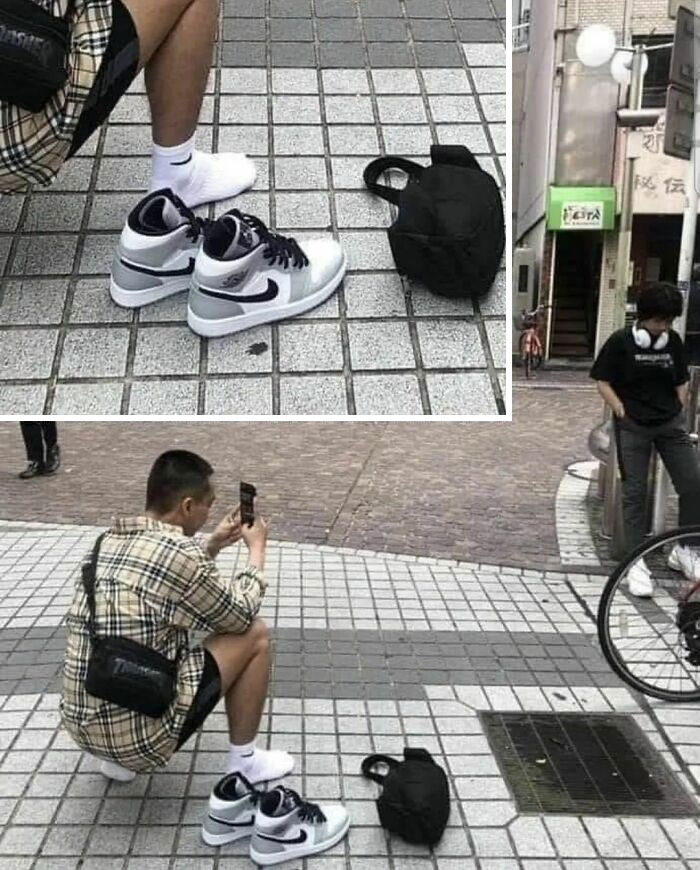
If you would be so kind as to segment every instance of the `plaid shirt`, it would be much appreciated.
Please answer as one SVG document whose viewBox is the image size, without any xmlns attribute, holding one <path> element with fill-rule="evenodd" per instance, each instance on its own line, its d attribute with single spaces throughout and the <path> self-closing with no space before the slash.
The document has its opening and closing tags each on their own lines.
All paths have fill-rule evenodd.
<svg viewBox="0 0 700 870">
<path fill-rule="evenodd" d="M 64 726 L 81 747 L 96 755 L 111 758 L 134 770 L 146 771 L 165 764 L 174 751 L 185 719 L 193 701 L 204 669 L 204 649 L 200 646 L 190 647 L 189 631 L 196 629 L 211 632 L 245 633 L 258 611 L 267 585 L 261 572 L 250 566 L 230 580 L 222 578 L 214 562 L 195 539 L 185 536 L 181 528 L 144 517 L 118 519 L 101 542 L 96 569 L 96 634 L 126 636 L 178 661 L 176 698 L 160 720 L 132 712 L 87 694 L 84 684 L 91 646 L 87 624 L 89 610 L 79 571 L 74 598 L 67 617 L 67 645 L 64 664 L 64 692 L 59 706 Z"/>
<path fill-rule="evenodd" d="M 69 75 L 66 84 L 48 102 L 43 109 L 35 113 L 7 103 L 0 101 L 0 193 L 12 193 L 25 192 L 31 184 L 47 185 L 52 182 L 68 155 L 77 123 L 100 67 L 109 39 L 112 26 L 112 0 L 74 0 L 71 22 L 71 38 L 69 52 Z M 67 0 L 32 0 L 56 16 L 66 16 Z"/>
</svg>

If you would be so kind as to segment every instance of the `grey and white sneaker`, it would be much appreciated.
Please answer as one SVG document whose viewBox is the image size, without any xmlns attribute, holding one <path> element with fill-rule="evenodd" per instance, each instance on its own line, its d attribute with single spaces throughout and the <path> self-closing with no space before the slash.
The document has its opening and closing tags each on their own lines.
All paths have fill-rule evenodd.
<svg viewBox="0 0 700 870">
<path fill-rule="evenodd" d="M 188 289 L 204 226 L 209 222 L 199 218 L 167 187 L 149 194 L 136 205 L 126 220 L 113 261 L 110 284 L 110 295 L 118 305 L 130 308 L 142 306 Z"/>
<path fill-rule="evenodd" d="M 259 865 L 269 866 L 325 851 L 340 841 L 349 829 L 350 821 L 347 810 L 342 805 L 326 805 L 322 807 L 304 800 L 293 790 L 279 786 L 262 796 L 255 817 L 255 824 L 250 846 L 250 858 Z"/>
<path fill-rule="evenodd" d="M 300 244 L 293 239 L 274 234 L 257 218 L 234 209 L 221 217 L 207 229 L 202 248 L 197 256 L 188 304 L 188 324 L 196 334 L 212 337 L 238 332 L 258 325 L 302 314 L 324 302 L 340 284 L 346 271 L 346 258 L 339 243 L 331 239 L 313 239 Z"/>
<path fill-rule="evenodd" d="M 225 776 L 217 783 L 209 799 L 208 812 L 201 830 L 202 839 L 207 845 L 218 846 L 251 836 L 253 832 L 256 807 L 261 793 L 254 789 L 247 779 L 239 773 L 233 773 Z"/>
</svg>

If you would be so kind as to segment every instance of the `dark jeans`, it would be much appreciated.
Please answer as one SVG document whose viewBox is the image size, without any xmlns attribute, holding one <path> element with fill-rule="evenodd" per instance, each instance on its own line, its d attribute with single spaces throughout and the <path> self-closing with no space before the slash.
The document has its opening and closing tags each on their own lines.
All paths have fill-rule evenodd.
<svg viewBox="0 0 700 870">
<path fill-rule="evenodd" d="M 51 421 L 22 421 L 20 423 L 22 434 L 24 440 L 28 461 L 32 462 L 36 462 L 43 466 L 45 460 L 44 445 L 44 441 L 46 446 L 47 450 L 52 447 L 57 443 L 57 427 L 55 422 Z"/>
<path fill-rule="evenodd" d="M 697 451 L 690 439 L 686 428 L 683 413 L 673 420 L 658 426 L 642 426 L 627 418 L 618 421 L 620 438 L 620 457 L 624 478 L 622 482 L 622 501 L 626 546 L 630 551 L 643 542 L 648 530 L 647 513 L 647 485 L 652 446 L 656 448 L 671 479 L 679 498 L 679 526 L 700 525 L 700 468 Z"/>
</svg>

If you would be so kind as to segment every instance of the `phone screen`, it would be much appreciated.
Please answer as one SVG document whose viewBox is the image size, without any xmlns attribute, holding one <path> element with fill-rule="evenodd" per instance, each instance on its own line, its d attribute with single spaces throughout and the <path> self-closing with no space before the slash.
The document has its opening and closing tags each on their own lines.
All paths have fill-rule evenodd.
<svg viewBox="0 0 700 870">
<path fill-rule="evenodd" d="M 256 495 L 256 487 L 248 483 L 240 482 L 241 523 L 249 526 L 253 525 L 255 519 L 254 506 L 254 499 Z"/>
</svg>

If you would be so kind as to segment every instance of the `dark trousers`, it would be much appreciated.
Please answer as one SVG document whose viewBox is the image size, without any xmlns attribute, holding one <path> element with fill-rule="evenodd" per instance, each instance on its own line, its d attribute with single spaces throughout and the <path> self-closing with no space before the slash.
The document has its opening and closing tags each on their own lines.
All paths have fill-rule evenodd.
<svg viewBox="0 0 700 870">
<path fill-rule="evenodd" d="M 643 542 L 648 530 L 647 503 L 647 485 L 652 446 L 656 449 L 671 479 L 679 498 L 679 526 L 700 525 L 700 468 L 697 451 L 689 438 L 683 413 L 670 422 L 656 426 L 642 426 L 627 418 L 618 421 L 620 438 L 619 442 L 621 466 L 624 476 L 622 483 L 622 500 L 626 547 L 631 550 Z"/>
<path fill-rule="evenodd" d="M 57 442 L 57 427 L 55 422 L 51 421 L 22 421 L 20 423 L 22 434 L 24 440 L 28 461 L 32 462 L 36 462 L 43 466 L 45 460 L 44 441 L 47 449 L 53 447 Z"/>
</svg>

